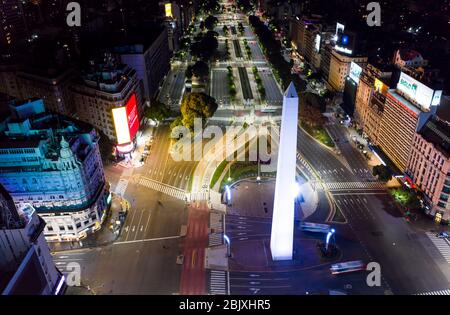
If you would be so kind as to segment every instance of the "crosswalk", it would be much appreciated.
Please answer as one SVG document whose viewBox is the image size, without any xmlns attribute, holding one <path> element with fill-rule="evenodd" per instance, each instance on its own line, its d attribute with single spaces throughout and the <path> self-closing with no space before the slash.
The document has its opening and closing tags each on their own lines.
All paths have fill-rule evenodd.
<svg viewBox="0 0 450 315">
<path fill-rule="evenodd" d="M 434 291 L 424 292 L 416 294 L 417 295 L 450 295 L 450 289 L 443 289 L 445 290 L 440 290 Z"/>
<path fill-rule="evenodd" d="M 437 238 L 435 234 L 435 233 L 430 232 L 426 232 L 426 234 L 431 241 L 436 247 L 447 262 L 448 263 L 450 263 L 450 243 L 446 240 L 441 238 Z"/>
<path fill-rule="evenodd" d="M 209 287 L 210 291 L 210 294 L 217 295 L 227 295 L 228 280 L 229 274 L 228 276 L 228 272 L 219 270 L 211 270 L 210 275 L 210 283 Z"/>
<path fill-rule="evenodd" d="M 329 182 L 325 184 L 328 190 L 344 190 L 363 189 L 383 189 L 385 188 L 385 184 L 381 182 Z"/>
<path fill-rule="evenodd" d="M 147 178 L 143 177 L 142 176 L 139 180 L 139 184 L 151 189 L 158 191 L 178 199 L 182 200 L 186 200 L 186 192 L 178 188 Z"/>
<path fill-rule="evenodd" d="M 128 184 L 128 180 L 124 179 L 120 179 L 115 189 L 115 193 L 118 195 L 123 196 L 127 188 Z"/>
<path fill-rule="evenodd" d="M 223 245 L 223 214 L 214 212 L 210 212 L 210 226 L 211 232 L 209 235 L 209 246 Z"/>
</svg>

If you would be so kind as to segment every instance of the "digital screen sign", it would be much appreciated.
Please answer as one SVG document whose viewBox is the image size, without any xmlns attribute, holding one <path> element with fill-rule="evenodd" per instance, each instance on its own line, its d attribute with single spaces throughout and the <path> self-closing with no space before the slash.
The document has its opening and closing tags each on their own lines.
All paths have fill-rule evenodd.
<svg viewBox="0 0 450 315">
<path fill-rule="evenodd" d="M 139 120 L 137 107 L 136 94 L 132 94 L 126 105 L 126 111 L 129 130 L 130 134 L 130 138 L 133 139 L 137 132 L 139 128 Z"/>
<path fill-rule="evenodd" d="M 315 45 L 315 51 L 318 52 L 320 51 L 321 41 L 321 35 L 317 34 L 316 34 L 314 43 Z"/>
<path fill-rule="evenodd" d="M 442 94 L 441 90 L 436 91 L 426 86 L 420 82 L 406 74 L 402 72 L 399 80 L 397 84 L 397 90 L 401 92 L 405 96 L 425 109 L 429 109 L 430 106 L 439 105 Z"/>
<path fill-rule="evenodd" d="M 357 64 L 353 62 L 351 62 L 350 67 L 349 76 L 354 82 L 358 84 L 359 83 L 359 79 L 362 72 L 362 67 Z"/>
<path fill-rule="evenodd" d="M 165 16 L 168 17 L 173 17 L 172 12 L 172 5 L 171 3 L 167 3 L 163 6 L 165 6 Z"/>
<path fill-rule="evenodd" d="M 139 119 L 137 109 L 136 95 L 134 93 L 127 102 L 125 106 L 113 109 L 112 111 L 115 128 L 116 132 L 117 140 L 117 144 L 122 144 L 129 143 L 133 139 L 137 132 L 139 127 Z"/>
</svg>

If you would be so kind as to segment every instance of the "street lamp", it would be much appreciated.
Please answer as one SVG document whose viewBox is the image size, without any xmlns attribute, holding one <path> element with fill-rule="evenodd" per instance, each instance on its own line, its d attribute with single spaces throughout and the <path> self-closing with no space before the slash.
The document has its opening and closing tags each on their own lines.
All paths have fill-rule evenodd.
<svg viewBox="0 0 450 315">
<path fill-rule="evenodd" d="M 231 191 L 229 185 L 227 185 L 225 186 L 226 196 L 227 204 L 229 204 L 231 200 Z"/>
<path fill-rule="evenodd" d="M 327 253 L 328 251 L 328 249 L 329 241 L 332 235 L 333 236 L 335 232 L 335 229 L 331 229 L 328 233 L 326 238 L 326 242 L 325 249 Z"/>
<path fill-rule="evenodd" d="M 227 246 L 227 257 L 231 257 L 231 243 L 229 238 L 225 233 L 223 236 L 225 242 Z"/>
</svg>

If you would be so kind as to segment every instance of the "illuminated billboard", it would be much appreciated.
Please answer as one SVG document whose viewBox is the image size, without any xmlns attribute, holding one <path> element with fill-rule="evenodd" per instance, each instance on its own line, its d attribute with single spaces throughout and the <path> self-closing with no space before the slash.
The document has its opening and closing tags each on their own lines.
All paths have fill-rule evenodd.
<svg viewBox="0 0 450 315">
<path fill-rule="evenodd" d="M 388 86 L 383 83 L 383 82 L 376 78 L 375 77 L 374 86 L 375 91 L 376 91 L 384 95 L 385 95 L 388 90 Z"/>
<path fill-rule="evenodd" d="M 314 43 L 315 45 L 315 51 L 318 52 L 320 51 L 321 40 L 321 36 L 318 34 L 316 34 Z"/>
<path fill-rule="evenodd" d="M 129 130 L 130 134 L 130 138 L 133 139 L 137 132 L 139 128 L 139 120 L 137 106 L 136 95 L 132 94 L 126 105 L 126 111 Z"/>
<path fill-rule="evenodd" d="M 342 32 L 340 33 L 344 32 L 345 27 L 346 26 L 342 24 L 337 22 L 336 24 L 336 28 L 335 37 L 337 39 L 339 33 Z"/>
<path fill-rule="evenodd" d="M 131 142 L 138 130 L 139 126 L 139 119 L 137 109 L 136 95 L 134 93 L 128 101 L 125 106 L 113 109 L 112 111 L 115 128 L 117 139 L 117 144 L 123 144 Z"/>
<path fill-rule="evenodd" d="M 353 62 L 351 62 L 350 67 L 349 76 L 354 82 L 358 84 L 359 83 L 359 79 L 362 71 L 362 67 L 357 64 Z"/>
<path fill-rule="evenodd" d="M 165 16 L 167 17 L 171 17 L 171 18 L 173 17 L 172 12 L 172 5 L 171 3 L 167 3 L 163 6 L 165 6 Z"/>
<path fill-rule="evenodd" d="M 442 94 L 441 90 L 436 91 L 426 86 L 420 82 L 406 74 L 402 72 L 399 80 L 397 84 L 397 90 L 401 92 L 405 96 L 425 109 L 429 109 L 430 106 L 439 105 Z"/>
</svg>

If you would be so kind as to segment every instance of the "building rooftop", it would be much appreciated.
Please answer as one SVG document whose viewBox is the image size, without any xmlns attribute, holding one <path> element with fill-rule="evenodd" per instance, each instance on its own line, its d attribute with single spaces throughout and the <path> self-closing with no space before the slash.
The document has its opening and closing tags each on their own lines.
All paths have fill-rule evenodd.
<svg viewBox="0 0 450 315">
<path fill-rule="evenodd" d="M 434 119 L 430 119 L 423 127 L 419 132 L 424 139 L 429 142 L 433 144 L 438 150 L 444 154 L 447 158 L 450 157 L 450 124 L 436 118 Z"/>
<path fill-rule="evenodd" d="M 399 94 L 397 93 L 395 89 L 391 89 L 388 91 L 388 95 L 391 95 L 395 99 L 400 102 L 405 106 L 411 111 L 418 115 L 422 112 L 421 110 L 409 101 Z"/>
</svg>

